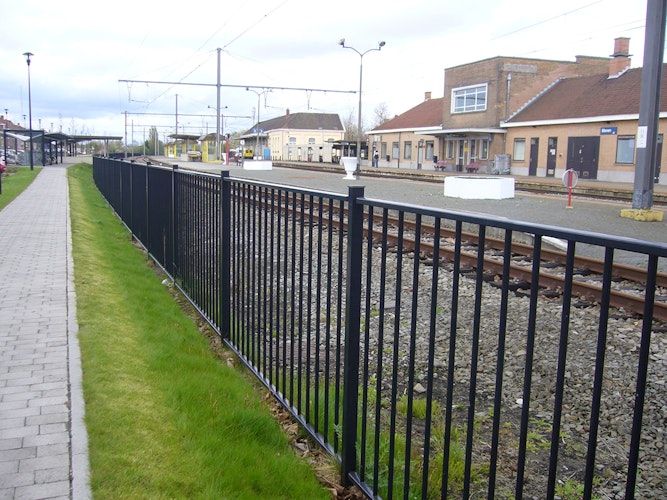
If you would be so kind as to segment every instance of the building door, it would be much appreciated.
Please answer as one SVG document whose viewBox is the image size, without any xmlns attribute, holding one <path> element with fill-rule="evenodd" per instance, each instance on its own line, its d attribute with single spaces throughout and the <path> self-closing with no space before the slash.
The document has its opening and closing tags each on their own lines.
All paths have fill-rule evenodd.
<svg viewBox="0 0 667 500">
<path fill-rule="evenodd" d="M 546 177 L 554 177 L 555 175 L 556 164 L 557 156 L 557 149 L 558 137 L 549 137 L 548 140 L 547 165 Z"/>
<path fill-rule="evenodd" d="M 580 178 L 587 179 L 596 179 L 597 177 L 599 150 L 599 136 L 593 136 L 591 137 L 572 137 L 568 138 L 568 154 L 567 169 L 572 168 L 577 172 Z"/>
<path fill-rule="evenodd" d="M 537 172 L 537 167 L 539 148 L 539 138 L 531 138 L 530 144 L 529 171 L 529 176 L 536 176 Z"/>
<path fill-rule="evenodd" d="M 462 171 L 464 167 L 467 163 L 468 151 L 468 140 L 458 140 L 458 152 L 456 170 L 458 171 Z"/>
</svg>

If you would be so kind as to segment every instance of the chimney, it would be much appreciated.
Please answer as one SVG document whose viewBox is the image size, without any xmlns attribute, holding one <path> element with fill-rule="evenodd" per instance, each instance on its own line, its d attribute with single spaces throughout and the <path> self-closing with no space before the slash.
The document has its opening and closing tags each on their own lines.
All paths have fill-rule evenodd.
<svg viewBox="0 0 667 500">
<path fill-rule="evenodd" d="M 609 68 L 609 77 L 617 76 L 625 70 L 630 67 L 631 63 L 629 51 L 629 45 L 630 39 L 626 37 L 620 37 L 615 39 L 614 44 L 614 52 L 611 57 Z"/>
<path fill-rule="evenodd" d="M 290 115 L 290 111 L 288 107 L 286 110 L 286 117 L 289 117 Z"/>
<path fill-rule="evenodd" d="M 427 101 L 431 99 L 431 97 L 432 93 L 430 91 L 426 91 L 425 94 L 424 100 Z"/>
</svg>

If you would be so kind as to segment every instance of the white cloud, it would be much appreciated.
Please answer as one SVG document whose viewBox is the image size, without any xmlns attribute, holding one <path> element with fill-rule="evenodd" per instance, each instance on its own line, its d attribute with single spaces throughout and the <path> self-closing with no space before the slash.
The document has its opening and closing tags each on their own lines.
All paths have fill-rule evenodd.
<svg viewBox="0 0 667 500">
<path fill-rule="evenodd" d="M 43 126 L 58 122 L 99 133 L 124 134 L 125 113 L 137 127 L 151 124 L 174 128 L 175 117 L 132 113 L 174 113 L 178 94 L 180 122 L 193 132 L 216 126 L 209 106 L 216 104 L 215 87 L 187 85 L 127 84 L 118 80 L 149 80 L 215 84 L 217 76 L 217 48 L 221 48 L 222 85 L 248 85 L 354 91 L 358 89 L 360 56 L 337 45 L 339 39 L 363 52 L 386 40 L 386 46 L 379 52 L 367 53 L 363 59 L 363 108 L 365 120 L 371 120 L 374 107 L 383 102 L 392 114 L 399 114 L 421 102 L 426 91 L 442 96 L 445 68 L 499 55 L 566 60 L 574 60 L 575 55 L 610 56 L 615 36 L 630 36 L 634 67 L 642 64 L 646 0 L 562 0 L 556 3 L 527 0 L 485 0 L 455 3 L 439 0 L 365 2 L 342 0 L 335 3 L 300 0 L 263 0 L 237 5 L 207 0 L 188 5 L 171 0 L 158 3 L 119 1 L 113 3 L 70 0 L 54 3 L 25 0 L 21 2 L 3 2 L 0 13 L 3 24 L 3 43 L 0 49 L 0 112 L 9 109 L 9 118 L 18 122 L 27 110 L 27 71 L 23 51 L 34 52 L 31 70 L 33 97 L 33 123 L 41 117 Z M 348 115 L 357 108 L 357 94 L 274 90 L 262 102 L 261 117 L 282 115 L 287 107 L 293 111 L 318 110 Z M 228 130 L 248 129 L 254 120 L 230 117 L 253 115 L 258 96 L 241 88 L 222 87 L 221 95 Z"/>
</svg>

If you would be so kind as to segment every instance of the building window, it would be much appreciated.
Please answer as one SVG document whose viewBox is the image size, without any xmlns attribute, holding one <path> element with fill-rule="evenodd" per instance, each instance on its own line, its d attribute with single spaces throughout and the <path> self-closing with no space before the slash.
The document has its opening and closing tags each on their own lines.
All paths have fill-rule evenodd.
<svg viewBox="0 0 667 500">
<path fill-rule="evenodd" d="M 616 163 L 625 164 L 634 164 L 635 136 L 618 136 L 617 141 Z"/>
<path fill-rule="evenodd" d="M 452 89 L 451 110 L 452 113 L 461 113 L 479 111 L 485 111 L 487 107 L 487 84 Z"/>
<path fill-rule="evenodd" d="M 399 159 L 399 143 L 397 142 L 393 142 L 392 145 L 392 159 Z"/>
<path fill-rule="evenodd" d="M 387 143 L 385 142 L 381 142 L 381 151 L 380 153 L 382 158 L 385 158 L 387 155 Z"/>
<path fill-rule="evenodd" d="M 405 141 L 404 144 L 404 159 L 409 160 L 411 159 L 412 155 L 412 142 L 410 141 Z"/>
<path fill-rule="evenodd" d="M 308 140 L 308 144 L 314 144 L 316 143 L 316 139 L 314 138 L 309 138 Z"/>
<path fill-rule="evenodd" d="M 525 161 L 526 140 L 523 138 L 521 139 L 515 139 L 514 142 L 513 157 L 513 161 Z"/>
<path fill-rule="evenodd" d="M 296 137 L 289 137 L 289 143 L 292 144 L 296 144 Z"/>
</svg>

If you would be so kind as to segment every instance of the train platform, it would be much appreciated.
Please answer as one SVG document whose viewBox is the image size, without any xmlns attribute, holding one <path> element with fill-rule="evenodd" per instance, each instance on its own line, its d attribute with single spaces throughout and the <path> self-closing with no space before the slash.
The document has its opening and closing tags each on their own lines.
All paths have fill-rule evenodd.
<svg viewBox="0 0 667 500">
<path fill-rule="evenodd" d="M 539 177 L 515 176 L 516 197 L 508 199 L 465 199 L 444 197 L 444 181 L 447 176 L 456 175 L 480 176 L 485 174 L 460 174 L 437 171 L 431 167 L 418 170 L 387 168 L 362 168 L 361 173 L 354 181 L 344 179 L 343 166 L 323 163 L 289 162 L 274 162 L 272 170 L 248 170 L 237 164 L 223 165 L 219 163 L 183 162 L 164 157 L 155 157 L 153 161 L 166 165 L 177 165 L 182 168 L 216 173 L 226 169 L 232 177 L 252 179 L 314 189 L 344 193 L 349 185 L 363 185 L 367 197 L 405 203 L 507 218 L 515 220 L 651 241 L 667 243 L 667 220 L 647 222 L 621 217 L 621 211 L 631 208 L 634 188 L 631 183 L 612 182 L 593 180 L 580 180 L 572 191 L 571 203 L 568 208 L 568 191 L 560 177 L 545 178 Z M 654 189 L 654 210 L 667 212 L 667 185 L 655 184 Z"/>
</svg>

